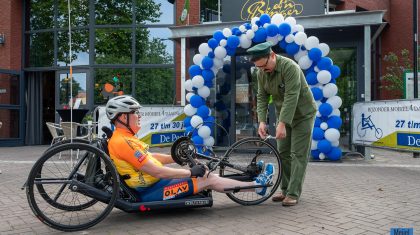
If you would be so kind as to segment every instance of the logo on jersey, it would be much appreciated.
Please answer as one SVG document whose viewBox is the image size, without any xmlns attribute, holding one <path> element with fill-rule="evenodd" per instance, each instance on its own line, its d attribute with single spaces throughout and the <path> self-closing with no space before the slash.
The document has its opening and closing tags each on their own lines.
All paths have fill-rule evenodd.
<svg viewBox="0 0 420 235">
<path fill-rule="evenodd" d="M 137 150 L 136 150 L 134 154 L 134 155 L 138 160 L 139 162 L 143 162 L 145 160 L 146 156 L 146 154 L 143 154 L 141 151 Z"/>
<path fill-rule="evenodd" d="M 174 185 L 164 187 L 163 194 L 163 200 L 166 200 L 175 198 L 175 197 L 184 193 L 186 193 L 189 191 L 189 187 L 188 182 L 185 181 Z"/>
</svg>

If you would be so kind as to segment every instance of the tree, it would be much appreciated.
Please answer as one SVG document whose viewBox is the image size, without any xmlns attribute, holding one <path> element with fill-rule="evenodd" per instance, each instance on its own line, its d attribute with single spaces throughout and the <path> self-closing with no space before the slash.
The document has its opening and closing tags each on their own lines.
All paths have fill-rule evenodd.
<svg viewBox="0 0 420 235">
<path fill-rule="evenodd" d="M 389 52 L 388 54 L 384 56 L 384 60 L 386 64 L 386 71 L 385 75 L 380 78 L 383 82 L 380 87 L 393 92 L 395 98 L 403 98 L 404 83 L 403 79 L 403 75 L 405 70 L 412 70 L 412 63 L 410 59 L 409 51 L 406 49 L 402 49 L 399 56 L 393 52 Z"/>
</svg>

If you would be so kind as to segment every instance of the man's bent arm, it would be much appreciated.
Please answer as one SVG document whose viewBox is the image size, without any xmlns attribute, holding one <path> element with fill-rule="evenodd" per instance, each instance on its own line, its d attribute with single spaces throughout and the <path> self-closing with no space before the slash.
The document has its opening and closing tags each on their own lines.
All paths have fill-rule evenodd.
<svg viewBox="0 0 420 235">
<path fill-rule="evenodd" d="M 163 179 L 164 179 L 186 178 L 191 176 L 191 174 L 190 170 L 184 169 L 179 169 L 156 165 L 153 161 L 147 161 L 139 170 L 143 171 L 148 174 L 156 178 Z"/>
</svg>

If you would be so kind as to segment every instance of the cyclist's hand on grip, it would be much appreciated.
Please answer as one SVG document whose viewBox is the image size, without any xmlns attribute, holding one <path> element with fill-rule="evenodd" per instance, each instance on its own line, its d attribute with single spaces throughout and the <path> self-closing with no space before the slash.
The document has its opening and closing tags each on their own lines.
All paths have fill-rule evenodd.
<svg viewBox="0 0 420 235">
<path fill-rule="evenodd" d="M 265 122 L 260 122 L 258 130 L 258 135 L 259 133 L 260 138 L 265 139 L 268 135 L 267 130 L 267 126 Z"/>
<path fill-rule="evenodd" d="M 199 164 L 197 165 L 196 165 L 191 168 L 190 167 L 191 177 L 203 177 L 205 174 L 207 170 L 207 167 L 204 165 Z"/>
</svg>

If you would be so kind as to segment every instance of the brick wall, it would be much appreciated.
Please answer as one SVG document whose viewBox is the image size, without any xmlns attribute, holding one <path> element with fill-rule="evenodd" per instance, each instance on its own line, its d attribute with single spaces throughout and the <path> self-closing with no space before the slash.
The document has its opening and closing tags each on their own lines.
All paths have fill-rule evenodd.
<svg viewBox="0 0 420 235">
<path fill-rule="evenodd" d="M 22 50 L 21 52 L 22 34 L 22 1 L 8 0 L 0 0 L 0 33 L 5 34 L 6 41 L 4 45 L 0 47 L 0 68 L 4 69 L 19 70 L 21 69 L 21 58 Z"/>
</svg>

